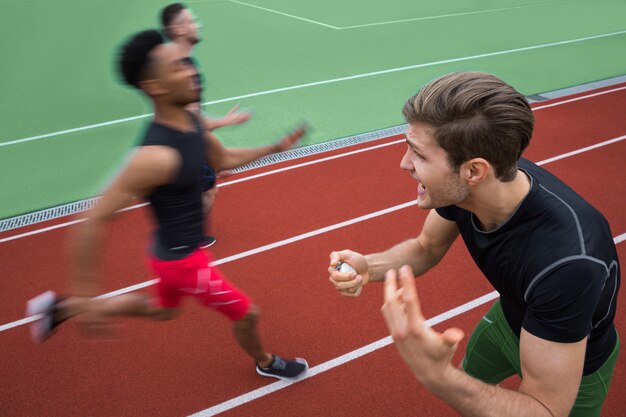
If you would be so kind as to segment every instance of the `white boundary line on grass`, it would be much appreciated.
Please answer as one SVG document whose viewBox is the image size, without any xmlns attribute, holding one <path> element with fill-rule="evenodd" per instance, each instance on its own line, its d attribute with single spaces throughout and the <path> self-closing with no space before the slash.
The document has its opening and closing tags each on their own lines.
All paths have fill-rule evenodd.
<svg viewBox="0 0 626 417">
<path fill-rule="evenodd" d="M 268 12 L 284 16 L 298 20 L 303 21 L 321 26 L 332 29 L 337 30 L 341 29 L 341 28 L 328 24 L 310 19 L 301 17 L 296 15 L 290 14 L 272 9 L 263 7 L 238 0 L 229 0 L 230 2 L 249 7 L 262 10 Z"/>
<path fill-rule="evenodd" d="M 413 65 L 400 67 L 343 77 L 273 89 L 205 102 L 201 104 L 205 106 L 283 92 L 317 86 L 375 76 L 433 66 L 490 57 L 551 47 L 583 42 L 598 39 L 626 34 L 626 30 L 567 40 L 500 51 L 486 53 Z M 75 128 L 23 138 L 0 143 L 0 147 L 4 147 L 21 143 L 29 142 L 62 135 L 118 124 L 153 116 L 149 113 Z"/>
<path fill-rule="evenodd" d="M 439 15 L 411 18 L 396 20 L 371 23 L 339 27 L 336 29 L 341 30 L 348 30 L 358 28 L 387 25 L 393 24 L 440 19 L 455 17 L 474 15 L 491 13 L 535 7 L 546 6 L 559 3 L 564 3 L 565 1 L 561 0 L 559 1 L 555 1 L 544 3 L 533 4 L 518 6 L 491 9 L 467 12 L 463 12 Z"/>
<path fill-rule="evenodd" d="M 361 24 L 346 26 L 337 26 L 307 18 L 273 9 L 249 3 L 239 0 L 227 0 L 227 1 L 241 5 L 280 15 L 335 30 L 347 30 L 359 28 L 388 25 L 402 23 L 421 21 L 442 19 L 454 17 L 466 16 L 499 12 L 545 6 L 561 3 L 565 3 L 565 0 L 560 0 L 543 3 L 539 3 L 517 6 L 481 10 L 446 14 L 411 18 L 387 21 Z"/>
</svg>

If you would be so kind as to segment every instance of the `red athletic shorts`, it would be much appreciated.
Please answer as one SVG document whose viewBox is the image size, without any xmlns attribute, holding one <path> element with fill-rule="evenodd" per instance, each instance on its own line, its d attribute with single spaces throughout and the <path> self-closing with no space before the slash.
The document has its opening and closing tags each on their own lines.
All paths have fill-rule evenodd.
<svg viewBox="0 0 626 417">
<path fill-rule="evenodd" d="M 194 296 L 203 304 L 224 314 L 232 320 L 240 320 L 247 314 L 251 301 L 248 296 L 229 283 L 217 268 L 210 265 L 213 259 L 211 255 L 201 249 L 198 249 L 183 259 L 171 261 L 165 261 L 151 256 L 149 260 L 150 265 L 160 278 L 156 286 L 159 299 L 157 304 L 166 308 L 173 308 L 178 306 L 182 297 L 187 296 Z"/>
</svg>

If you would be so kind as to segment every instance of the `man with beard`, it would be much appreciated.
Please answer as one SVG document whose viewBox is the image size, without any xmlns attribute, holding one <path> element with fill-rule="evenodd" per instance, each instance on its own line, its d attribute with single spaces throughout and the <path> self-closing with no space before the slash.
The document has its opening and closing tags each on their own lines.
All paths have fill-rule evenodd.
<svg viewBox="0 0 626 417">
<path fill-rule="evenodd" d="M 618 354 L 619 340 L 613 323 L 620 280 L 618 256 L 606 218 L 554 175 L 521 157 L 530 140 L 535 119 L 525 97 L 495 76 L 474 71 L 449 74 L 429 83 L 406 102 L 402 112 L 408 124 L 406 135 L 407 149 L 400 165 L 417 183 L 417 205 L 430 211 L 419 236 L 382 252 L 365 256 L 349 250 L 330 253 L 330 280 L 343 295 L 357 297 L 368 282 L 385 280 L 382 313 L 401 355 L 419 381 L 439 397 L 467 416 L 573 416 L 578 417 L 599 416 L 609 387 Z M 425 325 L 413 279 L 438 264 L 459 234 L 479 268 L 501 295 L 470 336 L 461 370 L 451 364 L 452 355 L 464 334 L 458 327 L 439 333 Z M 523 379 L 516 392 L 495 385 L 516 373 Z M 353 266 L 356 272 L 336 270 L 341 261 Z"/>
</svg>

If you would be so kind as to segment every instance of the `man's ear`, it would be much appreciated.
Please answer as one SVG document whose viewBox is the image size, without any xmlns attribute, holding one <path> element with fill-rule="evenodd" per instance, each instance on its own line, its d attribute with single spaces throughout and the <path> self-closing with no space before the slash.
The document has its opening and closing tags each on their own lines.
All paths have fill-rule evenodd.
<svg viewBox="0 0 626 417">
<path fill-rule="evenodd" d="M 161 80 L 156 79 L 152 79 L 148 80 L 144 80 L 139 82 L 139 87 L 149 96 L 156 96 L 164 94 L 168 92 L 168 90 L 162 86 Z"/>
<path fill-rule="evenodd" d="M 174 36 L 175 37 L 177 38 L 185 35 L 186 33 L 186 29 L 184 25 L 180 24 L 177 24 L 170 27 L 170 30 Z"/>
<path fill-rule="evenodd" d="M 462 164 L 461 169 L 462 178 L 471 186 L 476 185 L 484 181 L 490 176 L 492 169 L 491 164 L 486 160 L 482 158 L 474 158 L 467 161 Z"/>
</svg>

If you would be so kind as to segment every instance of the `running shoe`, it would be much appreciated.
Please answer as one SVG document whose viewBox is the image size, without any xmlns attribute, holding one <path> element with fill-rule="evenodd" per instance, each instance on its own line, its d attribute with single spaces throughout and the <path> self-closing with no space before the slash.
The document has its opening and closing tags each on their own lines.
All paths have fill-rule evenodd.
<svg viewBox="0 0 626 417">
<path fill-rule="evenodd" d="M 256 364 L 256 372 L 263 376 L 276 378 L 282 380 L 292 380 L 304 373 L 308 368 L 308 363 L 303 358 L 295 358 L 295 360 L 286 360 L 276 355 L 272 355 L 273 360 L 268 368 L 263 368 Z"/>
<path fill-rule="evenodd" d="M 27 306 L 27 317 L 36 316 L 30 327 L 31 336 L 33 340 L 38 343 L 43 343 L 53 334 L 54 330 L 61 322 L 56 320 L 55 315 L 56 308 L 58 301 L 56 294 L 52 291 L 48 291 L 28 301 Z"/>
</svg>

